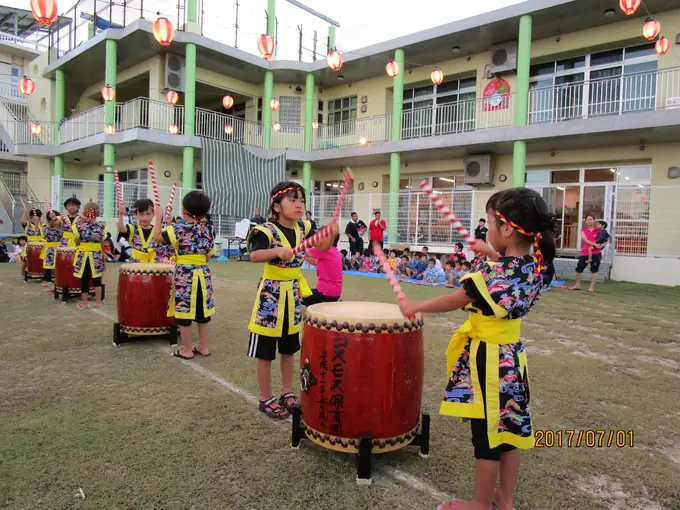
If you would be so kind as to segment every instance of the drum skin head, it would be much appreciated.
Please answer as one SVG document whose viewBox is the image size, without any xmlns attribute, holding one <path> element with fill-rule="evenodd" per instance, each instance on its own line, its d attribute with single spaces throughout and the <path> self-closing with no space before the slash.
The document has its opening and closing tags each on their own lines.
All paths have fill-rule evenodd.
<svg viewBox="0 0 680 510">
<path fill-rule="evenodd" d="M 174 266 L 170 264 L 131 263 L 133 264 L 122 264 L 120 268 L 120 273 L 135 274 L 167 274 L 173 272 Z"/>
<path fill-rule="evenodd" d="M 329 321 L 347 322 L 351 324 L 356 322 L 381 324 L 385 323 L 389 324 L 397 322 L 404 322 L 405 318 L 399 309 L 398 305 L 394 304 L 374 302 L 362 302 L 342 301 L 340 302 L 319 303 L 308 307 L 306 313 L 308 320 L 316 318 L 320 321 L 324 320 Z"/>
</svg>

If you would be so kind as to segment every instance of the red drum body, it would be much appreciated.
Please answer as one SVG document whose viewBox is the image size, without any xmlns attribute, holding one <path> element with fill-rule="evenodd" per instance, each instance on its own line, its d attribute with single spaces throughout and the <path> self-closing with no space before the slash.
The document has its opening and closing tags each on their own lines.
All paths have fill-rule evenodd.
<svg viewBox="0 0 680 510">
<path fill-rule="evenodd" d="M 397 305 L 365 302 L 338 302 L 313 305 L 307 309 L 301 355 L 301 393 L 302 427 L 308 439 L 326 448 L 351 453 L 358 453 L 361 436 L 371 436 L 373 453 L 382 453 L 403 448 L 415 440 L 420 419 L 424 366 L 422 318 L 410 322 L 403 317 Z"/>
<path fill-rule="evenodd" d="M 66 297 L 65 289 L 69 296 L 81 294 L 81 279 L 74 276 L 74 260 L 76 248 L 72 247 L 58 247 L 56 252 L 55 271 L 55 297 L 63 292 Z M 94 292 L 94 286 L 92 280 L 89 286 L 90 292 Z"/>
<path fill-rule="evenodd" d="M 118 317 L 120 333 L 135 335 L 161 335 L 170 333 L 173 328 L 173 318 L 167 316 L 170 295 L 172 291 L 174 266 L 169 264 L 152 264 L 138 263 L 121 265 L 118 286 Z"/>
<path fill-rule="evenodd" d="M 26 249 L 26 272 L 28 278 L 42 278 L 44 274 L 43 265 L 43 260 L 39 257 L 46 243 L 44 242 L 28 242 Z"/>
</svg>

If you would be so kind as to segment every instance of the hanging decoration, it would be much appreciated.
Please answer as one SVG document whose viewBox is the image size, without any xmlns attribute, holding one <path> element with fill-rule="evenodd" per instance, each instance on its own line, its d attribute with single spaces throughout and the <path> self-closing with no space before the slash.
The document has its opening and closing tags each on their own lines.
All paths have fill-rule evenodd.
<svg viewBox="0 0 680 510">
<path fill-rule="evenodd" d="M 179 99 L 179 95 L 176 91 L 172 90 L 169 90 L 166 94 L 166 99 L 169 104 L 175 105 L 177 104 Z"/>
<path fill-rule="evenodd" d="M 273 125 L 273 129 L 277 132 L 280 131 L 281 127 L 279 122 L 275 122 Z"/>
<path fill-rule="evenodd" d="M 31 10 L 38 23 L 44 26 L 48 26 L 53 23 L 57 16 L 58 10 L 58 6 L 55 0 L 31 0 L 30 4 Z"/>
<path fill-rule="evenodd" d="M 230 135 L 233 133 L 233 129 L 231 125 L 226 125 L 224 129 L 225 133 L 225 134 Z"/>
<path fill-rule="evenodd" d="M 656 42 L 655 47 L 655 49 L 658 55 L 662 56 L 666 54 L 670 49 L 670 43 L 668 39 L 664 37 L 662 37 Z"/>
<path fill-rule="evenodd" d="M 643 34 L 645 38 L 651 41 L 657 38 L 660 32 L 661 28 L 661 24 L 657 21 L 651 18 L 647 18 L 647 19 L 643 27 Z"/>
<path fill-rule="evenodd" d="M 367 141 L 367 138 L 362 136 L 361 138 L 360 136 L 359 143 L 362 145 L 366 145 Z"/>
<path fill-rule="evenodd" d="M 277 98 L 273 98 L 270 103 L 270 107 L 272 111 L 276 111 L 279 109 L 280 103 L 278 99 Z"/>
<path fill-rule="evenodd" d="M 432 82 L 436 85 L 440 85 L 443 81 L 444 75 L 441 69 L 437 67 L 433 70 L 431 74 L 431 78 Z"/>
<path fill-rule="evenodd" d="M 327 59 L 328 64 L 330 68 L 334 71 L 338 71 L 341 69 L 343 62 L 342 54 L 338 50 L 333 50 L 328 54 Z"/>
<path fill-rule="evenodd" d="M 314 130 L 318 129 L 319 125 L 318 121 L 316 120 L 315 119 L 312 123 L 312 127 Z"/>
<path fill-rule="evenodd" d="M 483 105 L 483 111 L 493 111 L 505 109 L 509 107 L 510 92 L 511 92 L 510 84 L 504 79 L 500 78 L 493 78 L 485 87 L 483 91 L 483 96 L 484 100 Z"/>
<path fill-rule="evenodd" d="M 177 135 L 179 131 L 179 127 L 175 124 L 171 124 L 169 127 L 169 130 L 170 134 L 175 135 Z"/>
<path fill-rule="evenodd" d="M 275 49 L 275 42 L 273 37 L 267 34 L 262 34 L 258 40 L 257 45 L 260 52 L 265 59 L 269 59 L 273 56 Z"/>
<path fill-rule="evenodd" d="M 22 95 L 26 96 L 30 96 L 34 92 L 35 88 L 35 84 L 30 78 L 25 77 L 18 81 L 18 87 Z"/>
<path fill-rule="evenodd" d="M 639 8 L 643 0 L 620 0 L 619 3 L 621 9 L 625 14 L 629 16 L 635 14 Z"/>
<path fill-rule="evenodd" d="M 228 95 L 225 95 L 222 102 L 224 107 L 224 108 L 228 110 L 232 108 L 234 104 L 234 100 L 232 96 Z"/>
<path fill-rule="evenodd" d="M 35 122 L 31 124 L 30 129 L 31 133 L 35 136 L 39 136 L 40 135 L 42 131 L 42 126 L 37 122 Z"/>
<path fill-rule="evenodd" d="M 115 89 L 109 85 L 107 84 L 106 86 L 102 88 L 101 93 L 103 98 L 105 102 L 110 102 L 114 100 L 115 98 Z"/>
<path fill-rule="evenodd" d="M 175 35 L 175 29 L 171 21 L 164 17 L 159 17 L 153 24 L 153 32 L 154 36 L 159 43 L 163 46 L 169 46 L 173 42 Z"/>
<path fill-rule="evenodd" d="M 386 67 L 386 71 L 387 75 L 393 78 L 397 76 L 399 74 L 400 68 L 398 63 L 392 60 L 387 63 Z"/>
<path fill-rule="evenodd" d="M 106 134 L 109 136 L 113 136 L 115 133 L 115 128 L 112 124 L 108 124 L 105 129 Z"/>
</svg>

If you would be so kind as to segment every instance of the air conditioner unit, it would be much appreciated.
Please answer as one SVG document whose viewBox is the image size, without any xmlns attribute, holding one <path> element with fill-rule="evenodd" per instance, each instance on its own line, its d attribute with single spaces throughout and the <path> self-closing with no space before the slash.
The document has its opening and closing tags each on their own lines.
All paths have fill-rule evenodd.
<svg viewBox="0 0 680 510">
<path fill-rule="evenodd" d="M 465 185 L 494 185 L 494 156 L 491 154 L 483 154 L 481 155 L 470 155 L 464 159 L 464 167 Z"/>
<path fill-rule="evenodd" d="M 185 62 L 185 58 L 182 56 L 170 53 L 165 53 L 164 78 L 164 88 L 173 90 L 179 92 L 185 92 L 185 75 L 186 71 Z"/>
<path fill-rule="evenodd" d="M 517 41 L 513 41 L 492 47 L 490 51 L 490 60 L 491 62 L 489 70 L 490 74 L 495 74 L 517 70 Z"/>
</svg>

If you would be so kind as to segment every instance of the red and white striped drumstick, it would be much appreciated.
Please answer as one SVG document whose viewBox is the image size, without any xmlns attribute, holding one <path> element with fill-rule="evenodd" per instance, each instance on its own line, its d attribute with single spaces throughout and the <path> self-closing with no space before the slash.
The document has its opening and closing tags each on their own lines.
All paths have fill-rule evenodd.
<svg viewBox="0 0 680 510">
<path fill-rule="evenodd" d="M 436 194 L 429 184 L 427 180 L 423 180 L 420 185 L 420 186 L 427 194 L 437 209 L 443 214 L 469 245 L 474 239 L 445 203 Z"/>
<path fill-rule="evenodd" d="M 124 207 L 124 203 L 122 191 L 122 187 L 120 182 L 118 173 L 115 169 L 113 172 L 115 181 L 116 189 L 118 196 L 119 207 Z"/>
<path fill-rule="evenodd" d="M 293 254 L 296 255 L 301 252 L 311 247 L 315 244 L 320 240 L 329 237 L 333 234 L 331 225 L 327 225 L 324 227 L 311 237 L 307 239 L 293 249 Z"/>
<path fill-rule="evenodd" d="M 406 297 L 396 277 L 393 272 L 383 251 L 378 243 L 373 243 L 373 251 L 380 263 L 382 268 L 386 275 L 388 280 L 391 285 L 393 290 L 396 295 L 399 302 L 402 303 L 406 301 Z M 415 320 L 415 316 L 412 315 L 407 318 L 410 320 Z"/>
<path fill-rule="evenodd" d="M 22 196 L 19 196 L 20 200 L 20 202 L 22 206 L 23 209 L 26 209 L 26 205 L 24 201 Z"/>
<path fill-rule="evenodd" d="M 35 204 L 33 200 L 29 198 L 29 204 L 31 212 L 34 212 L 35 210 Z"/>
<path fill-rule="evenodd" d="M 175 183 L 174 181 L 170 194 L 169 201 L 168 205 L 166 209 L 166 216 L 170 216 L 172 212 L 174 199 L 176 191 L 177 185 L 176 181 Z"/>
<path fill-rule="evenodd" d="M 345 177 L 343 183 L 343 187 L 340 192 L 332 217 L 332 221 L 337 220 L 341 213 L 342 207 L 344 203 L 345 198 L 347 195 L 349 188 L 352 184 L 353 180 L 353 175 L 351 170 L 348 166 L 345 170 Z"/>
<path fill-rule="evenodd" d="M 149 160 L 148 165 L 149 174 L 151 178 L 153 192 L 154 196 L 155 206 L 157 209 L 161 207 L 159 194 L 156 177 L 155 169 L 152 160 Z"/>
<path fill-rule="evenodd" d="M 44 198 L 44 202 L 46 210 L 46 215 L 50 213 L 52 210 L 50 205 L 49 202 L 45 196 Z"/>
<path fill-rule="evenodd" d="M 62 221 L 66 226 L 69 230 L 71 227 L 71 223 L 67 216 L 60 212 L 59 214 L 62 220 Z"/>
</svg>

